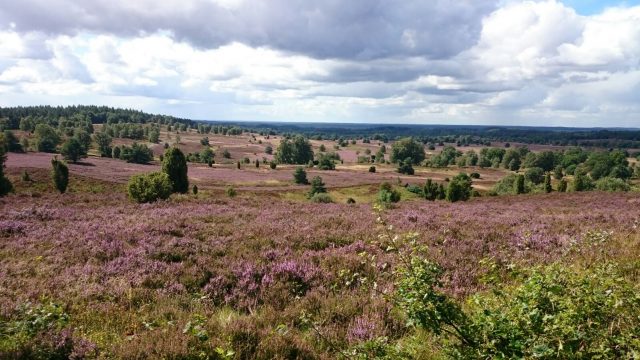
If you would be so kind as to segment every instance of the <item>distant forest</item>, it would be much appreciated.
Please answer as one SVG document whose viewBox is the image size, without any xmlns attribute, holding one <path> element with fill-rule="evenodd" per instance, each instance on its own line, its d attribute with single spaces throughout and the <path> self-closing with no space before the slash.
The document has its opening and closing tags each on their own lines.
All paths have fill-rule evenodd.
<svg viewBox="0 0 640 360">
<path fill-rule="evenodd" d="M 313 139 L 367 139 L 385 142 L 399 138 L 411 136 L 427 144 L 456 143 L 460 145 L 488 145 L 492 142 L 506 142 L 534 144 L 611 148 L 640 148 L 640 129 L 567 128 L 508 126 L 434 125 L 355 124 L 319 123 L 251 122 L 194 120 L 164 115 L 151 114 L 136 110 L 115 108 L 103 106 L 70 106 L 64 107 L 42 106 L 0 108 L 0 130 L 13 129 L 31 130 L 39 123 L 46 123 L 54 127 L 85 126 L 92 124 L 144 124 L 148 123 L 165 124 L 181 124 L 182 128 L 187 127 L 201 130 L 220 125 L 228 125 L 259 133 L 279 134 L 285 136 L 300 134 Z"/>
</svg>

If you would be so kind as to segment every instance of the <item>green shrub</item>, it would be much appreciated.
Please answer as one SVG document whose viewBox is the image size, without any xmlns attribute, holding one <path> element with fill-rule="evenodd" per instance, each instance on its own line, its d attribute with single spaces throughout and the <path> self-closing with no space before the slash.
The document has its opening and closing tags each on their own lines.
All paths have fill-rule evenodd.
<svg viewBox="0 0 640 360">
<path fill-rule="evenodd" d="M 572 191 L 579 192 L 592 190 L 594 186 L 593 182 L 589 176 L 585 174 L 576 171 L 572 184 Z"/>
<path fill-rule="evenodd" d="M 449 183 L 446 192 L 446 200 L 451 202 L 464 201 L 468 200 L 471 196 L 472 186 L 472 180 L 466 173 L 461 173 L 454 177 Z"/>
<path fill-rule="evenodd" d="M 423 189 L 422 187 L 415 185 L 410 185 L 406 187 L 407 191 L 421 196 L 422 197 L 424 196 Z"/>
<path fill-rule="evenodd" d="M 423 195 L 426 200 L 431 201 L 435 201 L 438 197 L 439 188 L 438 187 L 438 183 L 435 182 L 431 179 L 427 179 L 423 188 Z"/>
<path fill-rule="evenodd" d="M 356 203 L 355 199 L 354 199 L 350 197 L 349 197 L 346 202 L 348 204 L 354 204 Z"/>
<path fill-rule="evenodd" d="M 307 178 L 307 174 L 303 167 L 297 167 L 294 172 L 293 176 L 294 178 L 294 182 L 297 184 L 301 184 L 305 185 L 309 183 Z"/>
<path fill-rule="evenodd" d="M 86 158 L 87 154 L 86 150 L 82 145 L 79 140 L 73 137 L 65 141 L 60 150 L 62 155 L 65 160 L 69 160 L 75 163 L 82 158 Z"/>
<path fill-rule="evenodd" d="M 168 175 L 163 172 L 152 172 L 154 173 L 136 175 L 132 176 L 129 180 L 127 189 L 129 197 L 139 203 L 146 203 L 168 198 L 172 192 L 172 185 Z"/>
<path fill-rule="evenodd" d="M 566 192 L 567 190 L 568 185 L 566 180 L 565 179 L 561 179 L 559 182 L 558 187 L 558 192 Z"/>
<path fill-rule="evenodd" d="M 333 199 L 326 193 L 315 193 L 311 198 L 311 202 L 318 203 L 333 203 Z"/>
<path fill-rule="evenodd" d="M 521 174 L 518 174 L 515 179 L 514 185 L 514 193 L 517 194 L 522 194 L 526 193 L 525 182 L 525 176 Z"/>
<path fill-rule="evenodd" d="M 270 169 L 275 170 L 277 166 L 276 162 L 274 161 L 270 161 L 269 163 Z"/>
<path fill-rule="evenodd" d="M 409 175 L 414 175 L 415 171 L 412 166 L 411 161 L 411 159 L 407 159 L 404 161 L 399 162 L 397 170 L 398 173 Z"/>
<path fill-rule="evenodd" d="M 6 160 L 6 146 L 4 140 L 4 138 L 0 136 L 0 197 L 4 196 L 13 191 L 13 186 L 9 179 L 4 175 L 4 164 Z"/>
<path fill-rule="evenodd" d="M 194 195 L 197 195 L 198 193 L 198 189 L 197 185 L 194 184 L 192 188 L 192 191 Z"/>
<path fill-rule="evenodd" d="M 227 187 L 226 192 L 225 190 L 227 196 L 232 198 L 236 196 L 237 194 L 236 190 L 234 188 L 230 186 L 231 187 Z"/>
<path fill-rule="evenodd" d="M 401 193 L 396 190 L 387 182 L 383 182 L 380 187 L 380 190 L 378 194 L 378 201 L 383 204 L 387 204 L 396 203 L 401 200 Z"/>
<path fill-rule="evenodd" d="M 60 193 L 64 193 L 67 189 L 69 178 L 69 171 L 67 165 L 62 161 L 57 160 L 57 157 L 54 157 L 51 162 L 52 164 L 52 179 L 55 187 Z"/>
<path fill-rule="evenodd" d="M 123 146 L 119 154 L 119 158 L 126 161 L 130 163 L 146 164 L 153 160 L 153 153 L 150 148 L 143 144 L 134 143 L 131 147 Z M 114 150 L 114 158 L 115 156 L 115 148 Z"/>
<path fill-rule="evenodd" d="M 526 170 L 524 175 L 526 180 L 531 182 L 532 183 L 537 185 L 543 183 L 545 175 L 543 169 L 538 167 L 533 167 Z"/>
<path fill-rule="evenodd" d="M 326 193 L 327 191 L 325 185 L 322 180 L 321 176 L 317 176 L 312 179 L 311 184 L 311 188 L 308 194 L 308 198 L 312 198 L 315 195 L 319 193 Z"/>
<path fill-rule="evenodd" d="M 595 182 L 595 186 L 596 190 L 613 192 L 628 191 L 630 190 L 630 185 L 624 180 L 619 178 L 609 177 L 603 177 Z"/>
<path fill-rule="evenodd" d="M 368 171 L 371 173 L 376 173 L 376 167 L 374 166 L 370 166 Z"/>
<path fill-rule="evenodd" d="M 640 350 L 637 334 L 640 330 L 640 296 L 630 283 L 623 279 L 617 267 L 611 263 L 587 269 L 577 269 L 554 265 L 524 270 L 521 283 L 514 285 L 501 285 L 496 289 L 474 295 L 464 309 L 454 300 L 442 291 L 442 269 L 436 264 L 414 256 L 398 272 L 400 277 L 396 287 L 396 302 L 407 316 L 410 325 L 430 331 L 440 339 L 446 351 L 452 358 L 467 359 L 531 359 L 535 358 L 556 359 L 633 358 Z"/>
<path fill-rule="evenodd" d="M 180 149 L 174 147 L 169 149 L 165 152 L 162 164 L 162 171 L 167 174 L 171 182 L 173 192 L 182 193 L 186 193 L 189 187 L 188 174 L 187 176 L 188 169 L 186 159 L 184 155 Z"/>
</svg>

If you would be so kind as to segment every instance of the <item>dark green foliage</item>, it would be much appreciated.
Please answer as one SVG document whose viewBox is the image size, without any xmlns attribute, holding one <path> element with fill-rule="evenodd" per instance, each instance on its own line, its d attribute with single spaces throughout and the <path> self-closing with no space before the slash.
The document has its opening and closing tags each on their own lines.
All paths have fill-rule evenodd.
<svg viewBox="0 0 640 360">
<path fill-rule="evenodd" d="M 469 176 L 473 179 L 480 179 L 481 177 L 481 175 L 480 174 L 476 172 L 472 172 Z"/>
<path fill-rule="evenodd" d="M 322 180 L 321 176 L 316 176 L 312 179 L 311 184 L 311 188 L 307 196 L 308 198 L 312 198 L 315 195 L 319 193 L 326 193 L 327 191 L 325 185 Z"/>
<path fill-rule="evenodd" d="M 231 157 L 231 156 L 230 152 L 226 149 L 224 149 L 222 154 L 223 156 L 223 158 L 230 159 Z"/>
<path fill-rule="evenodd" d="M 415 171 L 412 166 L 412 162 L 411 159 L 406 159 L 405 161 L 401 161 L 398 165 L 397 172 L 408 175 L 414 175 Z"/>
<path fill-rule="evenodd" d="M 303 167 L 297 167 L 294 172 L 293 174 L 294 182 L 297 184 L 301 184 L 305 185 L 309 183 L 307 178 L 307 174 Z"/>
<path fill-rule="evenodd" d="M 139 203 L 144 203 L 153 202 L 162 199 L 167 199 L 171 195 L 172 189 L 172 185 L 168 175 L 163 172 L 152 172 L 154 173 L 136 175 L 132 176 L 129 180 L 127 189 L 129 197 L 133 200 Z"/>
<path fill-rule="evenodd" d="M 259 168 L 259 161 L 257 158 L 255 161 L 255 167 L 258 168 Z"/>
<path fill-rule="evenodd" d="M 210 146 L 210 142 L 208 137 L 205 137 L 200 140 L 201 145 L 208 147 Z"/>
<path fill-rule="evenodd" d="M 350 197 L 349 197 L 346 202 L 348 204 L 354 204 L 356 203 L 355 199 L 354 199 Z"/>
<path fill-rule="evenodd" d="M 277 166 L 276 162 L 274 161 L 270 161 L 269 163 L 270 169 L 275 170 Z"/>
<path fill-rule="evenodd" d="M 567 182 L 565 179 L 561 179 L 558 184 L 558 187 L 557 191 L 560 192 L 566 192 L 568 187 Z"/>
<path fill-rule="evenodd" d="M 236 190 L 232 187 L 231 186 L 227 188 L 226 191 L 225 190 L 227 196 L 232 198 L 236 196 L 237 194 Z"/>
<path fill-rule="evenodd" d="M 236 163 L 236 165 L 237 169 L 241 169 L 241 162 L 238 160 Z"/>
<path fill-rule="evenodd" d="M 545 175 L 545 171 L 543 168 L 537 167 L 531 167 L 533 168 L 529 168 L 525 171 L 524 175 L 527 181 L 529 181 L 534 184 L 538 185 L 544 182 Z"/>
<path fill-rule="evenodd" d="M 376 167 L 374 166 L 370 166 L 368 171 L 371 173 L 375 173 L 376 171 Z"/>
<path fill-rule="evenodd" d="M 97 144 L 99 153 L 103 157 L 112 157 L 112 147 L 111 149 L 112 137 L 104 132 L 98 132 L 93 135 L 94 140 Z"/>
<path fill-rule="evenodd" d="M 446 167 L 455 164 L 457 158 L 463 154 L 450 145 L 444 147 L 440 154 L 434 156 L 429 160 L 428 165 L 432 167 Z M 459 165 L 463 166 L 466 165 L 466 159 L 462 159 L 465 162 Z"/>
<path fill-rule="evenodd" d="M 422 162 L 425 158 L 425 153 L 424 148 L 422 143 L 417 141 L 412 138 L 404 138 L 395 142 L 392 147 L 391 161 L 395 163 L 403 162 L 409 160 L 410 164 L 418 164 Z"/>
<path fill-rule="evenodd" d="M 67 139 L 62 146 L 60 151 L 62 155 L 65 160 L 69 161 L 69 160 L 75 163 L 82 158 L 86 158 L 87 154 L 85 149 L 78 139 L 74 137 Z"/>
<path fill-rule="evenodd" d="M 580 172 L 579 172 L 575 174 L 572 185 L 572 191 L 579 192 L 592 190 L 594 186 L 592 181 L 590 177 L 587 175 Z"/>
<path fill-rule="evenodd" d="M 153 160 L 153 154 L 152 150 L 143 144 L 133 143 L 131 147 L 122 146 L 120 151 L 119 158 L 126 161 L 130 163 L 146 164 Z M 115 156 L 115 148 L 114 150 L 114 158 Z"/>
<path fill-rule="evenodd" d="M 434 201 L 439 198 L 438 197 L 439 189 L 438 183 L 435 182 L 431 179 L 427 179 L 423 188 L 423 194 L 425 199 L 429 201 Z"/>
<path fill-rule="evenodd" d="M 120 159 L 121 152 L 121 148 L 119 146 L 115 146 L 112 151 L 112 157 L 116 159 Z"/>
<path fill-rule="evenodd" d="M 399 202 L 401 198 L 401 193 L 396 190 L 387 182 L 383 182 L 380 187 L 380 190 L 378 194 L 378 201 L 383 204 L 388 204 L 395 203 Z"/>
<path fill-rule="evenodd" d="M 423 188 L 419 186 L 415 185 L 408 185 L 407 187 L 406 185 L 406 190 L 410 192 L 418 195 L 422 197 L 424 197 Z"/>
<path fill-rule="evenodd" d="M 55 187 L 60 193 L 64 193 L 67 189 L 69 178 L 69 171 L 67 165 L 62 161 L 57 160 L 57 157 L 54 157 L 51 162 L 52 164 L 52 179 Z"/>
<path fill-rule="evenodd" d="M 548 172 L 545 176 L 544 185 L 544 191 L 547 193 L 551 193 L 553 189 L 552 190 L 551 176 Z"/>
<path fill-rule="evenodd" d="M 42 152 L 47 152 L 52 153 L 56 151 L 56 146 L 60 143 L 61 139 L 60 137 L 54 128 L 46 124 L 41 123 L 36 125 L 35 130 L 35 135 L 37 139 L 36 145 L 37 151 Z"/>
<path fill-rule="evenodd" d="M 181 150 L 175 147 L 172 147 L 165 152 L 162 164 L 162 171 L 168 175 L 172 185 L 172 191 L 179 193 L 186 193 L 189 187 L 187 162 L 185 157 Z"/>
<path fill-rule="evenodd" d="M 597 180 L 603 177 L 607 177 L 608 176 L 626 179 L 630 178 L 632 174 L 628 167 L 628 162 L 625 153 L 618 150 L 619 151 L 605 152 L 597 152 L 591 153 L 585 163 L 586 166 L 593 180 Z"/>
<path fill-rule="evenodd" d="M 4 196 L 13 191 L 13 185 L 5 175 L 4 170 L 5 165 L 4 164 L 6 160 L 6 151 L 7 147 L 6 145 L 4 136 L 0 134 L 0 197 Z"/>
<path fill-rule="evenodd" d="M 318 168 L 321 170 L 335 170 L 335 166 L 332 155 L 326 154 L 320 154 L 318 157 Z"/>
<path fill-rule="evenodd" d="M 29 173 L 25 170 L 24 169 L 22 176 L 21 175 L 21 180 L 24 182 L 30 182 L 31 180 Z"/>
<path fill-rule="evenodd" d="M 92 139 L 90 134 L 85 130 L 81 128 L 75 128 L 73 134 L 73 138 L 77 139 L 81 145 L 83 150 L 85 154 L 87 153 L 91 146 Z"/>
<path fill-rule="evenodd" d="M 14 152 L 18 153 L 26 151 L 26 148 L 23 148 L 18 139 L 12 131 L 8 130 L 4 130 L 3 134 L 4 138 L 5 145 L 8 152 Z"/>
<path fill-rule="evenodd" d="M 267 154 L 271 154 L 273 153 L 273 149 L 272 146 L 268 145 L 265 148 L 265 153 Z"/>
<path fill-rule="evenodd" d="M 506 152 L 502 160 L 502 167 L 512 171 L 516 171 L 520 169 L 521 163 L 521 156 L 520 152 L 516 149 L 510 149 L 506 151 Z"/>
<path fill-rule="evenodd" d="M 148 138 L 149 142 L 156 144 L 159 143 L 160 139 L 159 140 L 160 134 L 160 132 L 158 128 L 156 127 L 152 127 L 149 131 Z"/>
<path fill-rule="evenodd" d="M 297 136 L 292 139 L 294 140 L 284 139 L 279 145 L 275 156 L 277 161 L 282 164 L 307 164 L 308 162 L 313 160 L 313 153 L 311 145 L 308 140 L 301 136 Z"/>
<path fill-rule="evenodd" d="M 456 176 L 450 181 L 446 191 L 446 200 L 451 202 L 464 201 L 468 200 L 471 196 L 472 186 L 472 180 L 466 173 L 461 173 Z"/>
<path fill-rule="evenodd" d="M 198 193 L 198 189 L 197 185 L 194 184 L 192 188 L 192 191 L 194 195 L 197 195 Z"/>
<path fill-rule="evenodd" d="M 564 175 L 563 174 L 563 167 L 560 165 L 559 165 L 554 168 L 554 177 L 557 181 L 558 180 L 562 179 Z"/>
<path fill-rule="evenodd" d="M 498 167 L 502 162 L 504 156 L 506 152 L 504 148 L 482 148 L 479 155 L 478 166 L 483 168 L 488 167 Z"/>
</svg>

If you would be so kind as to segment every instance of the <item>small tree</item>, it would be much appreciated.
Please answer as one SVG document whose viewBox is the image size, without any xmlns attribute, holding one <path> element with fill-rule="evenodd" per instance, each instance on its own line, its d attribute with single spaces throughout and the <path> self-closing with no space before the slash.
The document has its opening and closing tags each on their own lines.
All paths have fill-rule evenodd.
<svg viewBox="0 0 640 360">
<path fill-rule="evenodd" d="M 425 158 L 425 153 L 424 148 L 422 143 L 417 141 L 412 138 L 404 138 L 394 143 L 392 147 L 391 162 L 397 162 L 406 161 L 409 159 L 410 164 L 418 164 L 422 162 Z"/>
<path fill-rule="evenodd" d="M 368 171 L 371 173 L 376 173 L 376 167 L 374 166 L 370 166 Z"/>
<path fill-rule="evenodd" d="M 86 150 L 82 145 L 79 140 L 74 137 L 67 140 L 61 147 L 61 153 L 64 159 L 76 163 L 79 159 L 84 158 L 87 156 Z"/>
<path fill-rule="evenodd" d="M 593 185 L 591 180 L 587 175 L 580 172 L 575 174 L 574 179 L 572 185 L 572 190 L 576 192 L 587 191 L 592 189 Z"/>
<path fill-rule="evenodd" d="M 559 165 L 554 168 L 554 178 L 557 180 L 559 180 L 563 178 L 563 169 L 561 165 Z"/>
<path fill-rule="evenodd" d="M 259 166 L 259 161 L 257 158 L 255 161 L 255 167 L 258 168 L 259 168 L 260 164 Z"/>
<path fill-rule="evenodd" d="M 269 165 L 272 170 L 275 170 L 277 166 L 276 162 L 275 161 L 271 161 L 270 160 Z"/>
<path fill-rule="evenodd" d="M 192 188 L 192 191 L 194 195 L 197 195 L 198 193 L 198 189 L 197 185 L 194 184 Z"/>
<path fill-rule="evenodd" d="M 397 169 L 397 172 L 408 175 L 414 175 L 415 171 L 412 166 L 411 161 L 411 159 L 407 159 L 404 161 L 399 162 L 399 165 Z"/>
<path fill-rule="evenodd" d="M 36 125 L 35 130 L 35 135 L 37 139 L 36 148 L 37 146 L 37 151 L 50 153 L 55 152 L 57 146 L 60 142 L 60 136 L 55 129 L 48 125 L 43 123 L 41 123 Z"/>
<path fill-rule="evenodd" d="M 545 177 L 544 185 L 544 189 L 546 193 L 551 193 L 553 189 L 552 190 L 551 176 L 548 172 Z"/>
<path fill-rule="evenodd" d="M 294 172 L 293 176 L 294 178 L 294 182 L 297 184 L 301 184 L 305 185 L 309 183 L 307 178 L 307 174 L 303 167 L 297 167 Z"/>
<path fill-rule="evenodd" d="M 68 185 L 69 177 L 69 173 L 67 165 L 63 161 L 59 161 L 56 156 L 51 160 L 52 166 L 52 178 L 55 188 L 61 193 L 65 193 Z"/>
<path fill-rule="evenodd" d="M 311 184 L 311 188 L 308 194 L 308 198 L 312 198 L 315 194 L 322 193 L 326 193 L 327 191 L 321 177 L 317 176 L 312 179 Z"/>
<path fill-rule="evenodd" d="M 236 190 L 232 187 L 231 186 L 227 188 L 225 192 L 226 192 L 227 196 L 232 198 L 236 196 L 237 194 Z"/>
<path fill-rule="evenodd" d="M 112 137 L 105 132 L 98 132 L 93 135 L 93 137 L 96 142 L 98 146 L 98 151 L 102 157 L 112 157 L 112 148 L 111 150 Z"/>
<path fill-rule="evenodd" d="M 167 150 L 164 155 L 162 166 L 162 171 L 168 175 L 172 185 L 172 191 L 179 193 L 186 193 L 189 187 L 188 174 L 187 176 L 188 170 L 186 159 L 184 155 L 180 149 L 174 147 Z"/>
<path fill-rule="evenodd" d="M 265 153 L 271 155 L 273 153 L 273 149 L 272 146 L 268 145 L 265 148 Z"/>
<path fill-rule="evenodd" d="M 472 188 L 472 180 L 468 175 L 464 173 L 460 173 L 449 182 L 446 193 L 446 200 L 451 202 L 464 201 L 468 200 L 471 196 Z"/>
<path fill-rule="evenodd" d="M 163 172 L 152 172 L 154 173 L 136 175 L 132 176 L 129 180 L 127 189 L 129 197 L 133 200 L 139 203 L 146 203 L 169 198 L 172 191 L 172 184 L 167 174 Z"/>
<path fill-rule="evenodd" d="M 121 154 L 121 148 L 119 146 L 115 146 L 112 151 L 112 157 L 116 159 L 119 159 Z"/>
<path fill-rule="evenodd" d="M 433 201 L 437 199 L 438 197 L 438 184 L 431 179 L 427 179 L 425 184 L 423 188 L 423 193 L 426 200 Z"/>
</svg>

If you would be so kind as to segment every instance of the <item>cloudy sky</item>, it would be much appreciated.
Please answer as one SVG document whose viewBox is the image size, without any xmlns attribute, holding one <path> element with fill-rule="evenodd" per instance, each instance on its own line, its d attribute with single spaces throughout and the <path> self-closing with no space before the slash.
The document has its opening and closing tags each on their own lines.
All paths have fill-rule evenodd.
<svg viewBox="0 0 640 360">
<path fill-rule="evenodd" d="M 507 0 L 323 0 L 0 0 L 0 106 L 47 104 L 97 104 L 131 108 L 198 119 L 471 124 L 488 124 L 640 127 L 640 1 L 566 0 L 517 1 Z"/>
</svg>

